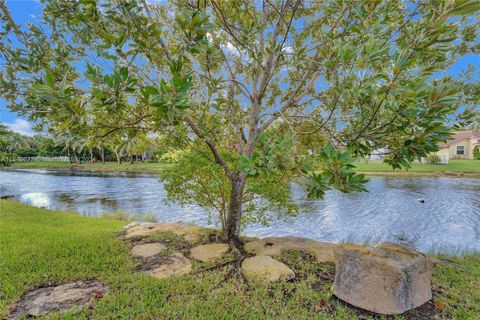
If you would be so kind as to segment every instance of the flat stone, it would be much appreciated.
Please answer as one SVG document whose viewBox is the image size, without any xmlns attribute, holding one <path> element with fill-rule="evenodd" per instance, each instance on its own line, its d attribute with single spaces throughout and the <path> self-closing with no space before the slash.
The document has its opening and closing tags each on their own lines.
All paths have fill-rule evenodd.
<svg viewBox="0 0 480 320">
<path fill-rule="evenodd" d="M 139 238 L 149 236 L 157 233 L 166 232 L 173 232 L 176 236 L 181 236 L 188 242 L 192 244 L 198 243 L 200 241 L 212 231 L 211 229 L 183 223 L 148 223 L 150 224 L 141 225 L 133 227 L 127 230 L 127 235 L 126 233 L 125 239 Z"/>
<path fill-rule="evenodd" d="M 316 258 L 317 262 L 334 262 L 335 260 L 333 249 L 339 245 L 337 244 L 317 241 L 305 238 L 297 237 L 268 237 L 261 239 L 248 242 L 245 246 L 245 250 L 250 253 L 258 255 L 263 255 L 277 257 L 285 250 L 296 250 L 311 254 Z"/>
<path fill-rule="evenodd" d="M 275 260 L 269 256 L 256 256 L 254 257 L 248 258 L 243 261 L 241 269 L 243 274 L 247 277 L 253 279 L 268 282 L 268 283 L 283 280 L 289 280 L 295 277 L 295 273 L 287 266 L 281 262 Z"/>
<path fill-rule="evenodd" d="M 164 278 L 183 275 L 190 273 L 192 270 L 192 265 L 189 259 L 188 259 L 181 253 L 177 252 L 167 257 L 166 256 L 164 261 L 162 261 L 161 265 L 153 269 L 146 272 L 149 275 L 156 278 Z"/>
<path fill-rule="evenodd" d="M 421 253 L 407 247 L 391 243 L 384 243 L 374 247 L 366 247 L 350 244 L 345 244 L 334 249 L 336 261 L 336 271 L 334 287 L 334 292 L 337 297 L 357 307 L 373 312 L 383 314 L 400 314 L 424 304 L 432 298 L 431 284 L 432 270 L 434 264 L 430 258 Z"/>
<path fill-rule="evenodd" d="M 159 224 L 155 224 L 139 225 L 128 229 L 125 238 L 128 239 L 147 236 L 160 232 L 164 232 L 171 231 L 180 227 L 176 224 L 164 223 L 157 223 Z"/>
<path fill-rule="evenodd" d="M 88 281 L 79 281 L 67 283 L 56 286 L 43 287 L 26 293 L 15 303 L 11 307 L 11 312 L 7 319 L 22 318 L 27 317 L 27 318 L 40 316 L 48 314 L 52 312 L 64 312 L 73 309 L 80 309 L 88 307 L 96 300 L 100 298 L 106 290 L 106 287 L 96 280 L 90 280 Z"/>
<path fill-rule="evenodd" d="M 154 256 L 158 254 L 162 251 L 166 249 L 166 246 L 160 243 L 147 243 L 145 244 L 137 245 L 132 248 L 131 252 L 133 256 L 143 258 L 148 258 Z"/>
<path fill-rule="evenodd" d="M 210 244 L 202 245 L 195 247 L 190 250 L 190 256 L 195 259 L 204 262 L 210 262 L 220 258 L 227 252 L 229 248 L 227 244 L 221 243 Z"/>
<path fill-rule="evenodd" d="M 134 227 L 141 225 L 141 222 L 137 221 L 133 221 L 128 224 L 122 227 L 123 230 L 126 230 L 131 228 Z"/>
<path fill-rule="evenodd" d="M 182 224 L 180 228 L 173 230 L 174 231 L 172 232 L 178 236 L 182 236 L 185 240 L 186 241 L 191 244 L 196 244 L 200 242 L 208 236 L 213 230 L 208 228 L 201 227 L 193 225 L 186 224 Z"/>
</svg>

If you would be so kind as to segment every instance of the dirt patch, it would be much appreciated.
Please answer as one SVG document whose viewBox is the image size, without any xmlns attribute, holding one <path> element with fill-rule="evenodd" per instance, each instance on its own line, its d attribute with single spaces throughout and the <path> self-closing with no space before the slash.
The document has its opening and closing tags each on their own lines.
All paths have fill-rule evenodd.
<svg viewBox="0 0 480 320">
<path fill-rule="evenodd" d="M 53 286 L 40 287 L 26 293 L 16 302 L 11 307 L 11 312 L 7 319 L 12 319 L 20 317 L 34 317 L 44 315 L 53 312 L 64 312 L 73 309 L 81 309 L 89 307 L 97 300 L 103 296 L 107 289 L 103 284 L 95 280 L 90 280 L 86 281 L 79 281 L 66 283 Z"/>
</svg>

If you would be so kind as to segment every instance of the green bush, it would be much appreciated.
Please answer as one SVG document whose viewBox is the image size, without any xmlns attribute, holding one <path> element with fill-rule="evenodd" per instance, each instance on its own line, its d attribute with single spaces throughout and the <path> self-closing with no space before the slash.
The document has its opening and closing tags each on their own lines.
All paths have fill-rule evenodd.
<svg viewBox="0 0 480 320">
<path fill-rule="evenodd" d="M 473 150 L 473 158 L 476 160 L 480 160 L 480 150 L 479 146 L 475 146 Z"/>
<path fill-rule="evenodd" d="M 429 155 L 427 158 L 427 163 L 429 164 L 436 165 L 440 164 L 441 160 L 441 158 L 437 155 Z"/>
</svg>

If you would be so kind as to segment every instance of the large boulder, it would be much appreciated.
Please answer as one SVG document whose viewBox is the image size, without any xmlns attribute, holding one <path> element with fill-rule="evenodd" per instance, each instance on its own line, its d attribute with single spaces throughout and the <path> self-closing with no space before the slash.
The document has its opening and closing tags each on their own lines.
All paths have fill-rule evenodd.
<svg viewBox="0 0 480 320">
<path fill-rule="evenodd" d="M 189 259 L 188 259 L 181 253 L 177 252 L 173 254 L 164 258 L 160 264 L 160 265 L 146 272 L 149 275 L 156 278 L 164 278 L 183 275 L 190 273 L 192 270 L 192 265 Z"/>
<path fill-rule="evenodd" d="M 21 299 L 12 305 L 10 314 L 7 319 L 22 318 L 28 318 L 46 315 L 52 312 L 64 312 L 72 310 L 77 310 L 90 307 L 94 301 L 98 299 L 103 295 L 107 288 L 99 282 L 95 280 L 79 281 L 61 284 L 61 285 L 38 288 L 23 295 Z"/>
<path fill-rule="evenodd" d="M 245 250 L 250 253 L 258 255 L 274 256 L 279 256 L 283 250 L 298 250 L 312 255 L 316 258 L 317 262 L 334 262 L 334 256 L 333 249 L 338 246 L 337 244 L 317 241 L 299 237 L 267 237 L 265 238 L 256 240 L 249 242 L 245 245 Z"/>
<path fill-rule="evenodd" d="M 366 247 L 350 244 L 345 244 L 334 249 L 336 261 L 336 271 L 334 287 L 334 292 L 337 297 L 357 307 L 373 312 L 383 314 L 400 314 L 417 307 L 429 301 L 432 297 L 431 282 L 433 262 L 428 256 L 404 246 L 391 243 L 384 243 L 374 247 Z"/>
<path fill-rule="evenodd" d="M 287 280 L 291 279 L 295 277 L 295 273 L 287 266 L 281 262 L 275 260 L 269 256 L 253 256 L 255 257 L 248 258 L 243 261 L 241 269 L 243 274 L 248 278 L 255 280 L 263 281 L 268 283 L 283 280 Z"/>
<path fill-rule="evenodd" d="M 166 246 L 160 243 L 145 243 L 147 244 L 142 244 L 134 246 L 131 251 L 132 255 L 136 257 L 143 258 L 149 258 L 154 256 L 166 249 Z"/>
<path fill-rule="evenodd" d="M 227 252 L 229 248 L 227 244 L 221 243 L 214 243 L 212 244 L 208 244 L 195 247 L 190 250 L 190 256 L 195 259 L 204 262 L 210 262 L 220 258 Z"/>
</svg>

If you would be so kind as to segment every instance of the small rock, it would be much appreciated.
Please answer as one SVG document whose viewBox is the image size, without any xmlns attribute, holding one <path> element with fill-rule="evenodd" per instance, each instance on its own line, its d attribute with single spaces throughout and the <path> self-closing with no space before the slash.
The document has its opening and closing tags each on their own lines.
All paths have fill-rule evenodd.
<svg viewBox="0 0 480 320">
<path fill-rule="evenodd" d="M 248 258 L 243 261 L 241 269 L 243 274 L 247 277 L 267 282 L 274 282 L 282 280 L 289 280 L 295 277 L 295 273 L 287 266 L 281 262 L 275 260 L 269 256 L 257 256 Z"/>
<path fill-rule="evenodd" d="M 147 274 L 153 277 L 158 278 L 165 278 L 173 276 L 178 276 L 190 273 L 192 270 L 192 266 L 190 260 L 185 257 L 182 253 L 177 252 L 165 258 L 161 265 L 147 272 Z"/>
<path fill-rule="evenodd" d="M 210 262 L 220 258 L 227 252 L 229 248 L 227 244 L 219 243 L 210 244 L 202 245 L 192 248 L 190 252 L 190 256 L 195 259 L 204 262 Z"/>
<path fill-rule="evenodd" d="M 250 253 L 258 255 L 278 256 L 285 250 L 298 250 L 312 255 L 316 258 L 317 262 L 334 262 L 334 256 L 333 249 L 338 246 L 337 244 L 317 241 L 299 237 L 269 237 L 249 242 L 245 245 L 245 250 Z"/>
<path fill-rule="evenodd" d="M 101 297 L 106 290 L 106 287 L 96 280 L 91 280 L 87 281 L 81 281 L 66 283 L 61 285 L 45 287 L 28 292 L 22 296 L 20 300 L 12 305 L 10 314 L 7 319 L 42 316 L 52 312 L 63 312 L 74 308 L 81 309 L 89 306 L 97 299 Z"/>
<path fill-rule="evenodd" d="M 429 301 L 432 297 L 431 282 L 433 262 L 425 255 L 407 247 L 391 243 L 384 243 L 374 247 L 366 247 L 350 244 L 346 244 L 334 249 L 336 258 L 335 295 L 339 298 L 357 307 L 373 312 L 384 314 L 400 314 L 417 307 Z"/>
<path fill-rule="evenodd" d="M 131 251 L 132 255 L 136 257 L 144 258 L 148 258 L 154 256 L 158 254 L 162 251 L 166 249 L 166 246 L 160 243 L 146 243 L 148 244 L 143 244 L 134 246 Z"/>
<path fill-rule="evenodd" d="M 123 230 L 129 229 L 133 227 L 139 226 L 142 223 L 138 221 L 133 221 L 128 224 L 122 227 Z"/>
<path fill-rule="evenodd" d="M 421 198 L 417 199 L 420 203 L 425 203 L 425 199 Z"/>
</svg>

